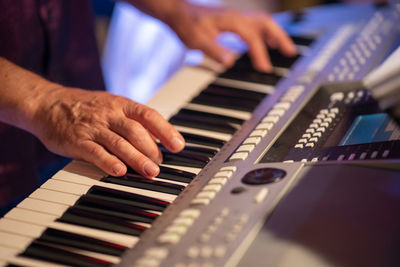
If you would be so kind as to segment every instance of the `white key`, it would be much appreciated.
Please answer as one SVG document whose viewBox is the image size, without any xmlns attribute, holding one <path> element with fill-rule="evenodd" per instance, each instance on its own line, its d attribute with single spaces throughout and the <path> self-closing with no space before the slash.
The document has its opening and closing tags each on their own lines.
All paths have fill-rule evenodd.
<svg viewBox="0 0 400 267">
<path fill-rule="evenodd" d="M 165 118 L 169 118 L 195 96 L 210 83 L 215 79 L 215 68 L 201 68 L 188 66 L 183 68 L 182 68 L 172 77 L 167 82 L 162 89 L 157 91 L 157 92 L 146 104 L 151 107 L 157 109 Z M 191 86 L 187 86 L 189 81 Z M 182 92 L 186 92 L 183 95 Z"/>
<path fill-rule="evenodd" d="M 47 228 L 42 226 L 15 220 L 6 218 L 2 218 L 0 221 L 0 231 L 8 233 L 17 234 L 27 237 L 35 238 L 41 235 L 43 233 L 42 232 Z"/>
<path fill-rule="evenodd" d="M 51 263 L 46 261 L 38 260 L 20 256 L 12 256 L 5 259 L 10 263 L 19 266 L 39 267 L 66 267 L 66 265 L 57 264 L 55 263 Z M 0 252 L 3 248 L 0 247 Z"/>
<path fill-rule="evenodd" d="M 0 232 L 0 246 L 5 247 L 16 249 L 20 251 L 22 251 L 32 242 L 32 238 L 13 233 L 9 233 L 1 231 Z"/>
<path fill-rule="evenodd" d="M 190 167 L 182 166 L 171 165 L 165 164 L 161 164 L 161 166 L 169 167 L 172 168 L 180 170 L 189 172 L 197 174 L 201 172 L 200 171 L 203 169 Z"/>
<path fill-rule="evenodd" d="M 216 84 L 240 89 L 246 89 L 250 91 L 254 91 L 259 92 L 270 94 L 274 92 L 274 87 L 273 87 L 269 85 L 244 81 L 235 80 L 226 78 L 221 78 L 217 77 L 215 81 Z"/>
<path fill-rule="evenodd" d="M 16 255 L 20 252 L 20 250 L 15 248 L 4 247 L 0 246 L 0 259 L 2 259 L 7 260 L 7 259 L 12 257 Z"/>
<path fill-rule="evenodd" d="M 154 177 L 156 178 L 152 178 L 152 180 L 163 182 L 170 183 L 170 184 L 174 184 L 184 186 L 186 187 L 188 184 L 188 183 L 181 182 L 167 179 L 161 178 Z"/>
<path fill-rule="evenodd" d="M 175 125 L 173 126 L 179 131 L 185 132 L 191 134 L 199 135 L 222 140 L 227 142 L 227 141 L 231 140 L 232 136 L 232 135 L 225 133 L 216 132 L 207 130 L 192 128 L 183 126 Z"/>
<path fill-rule="evenodd" d="M 29 210 L 27 210 L 23 209 L 18 207 L 13 209 L 5 215 L 5 218 L 12 219 L 25 222 L 29 222 L 33 224 L 40 225 L 44 224 L 47 225 L 56 220 L 59 216 L 41 213 Z"/>
<path fill-rule="evenodd" d="M 228 116 L 241 119 L 246 120 L 250 119 L 251 115 L 251 112 L 242 111 L 238 110 L 224 108 L 204 105 L 192 103 L 188 103 L 185 107 L 185 108 L 193 110 L 201 111 L 220 115 Z"/>
<path fill-rule="evenodd" d="M 139 241 L 138 237 L 117 233 L 111 232 L 104 230 L 97 229 L 60 222 L 51 221 L 45 220 L 49 218 L 43 218 L 40 221 L 40 213 L 36 211 L 39 215 L 35 215 L 36 219 L 34 224 L 29 220 L 29 216 L 34 212 L 32 211 L 25 210 L 25 215 L 22 211 L 17 215 L 12 215 L 20 217 L 18 220 L 9 218 L 3 218 L 0 222 L 0 231 L 12 233 L 34 238 L 39 237 L 45 229 L 49 227 L 64 231 L 82 235 L 107 241 L 123 245 L 128 247 L 132 247 Z"/>
<path fill-rule="evenodd" d="M 70 205 L 68 203 L 62 204 L 51 202 L 46 201 L 39 199 L 30 198 L 26 198 L 20 203 L 19 203 L 17 207 L 24 209 L 36 211 L 46 214 L 54 215 L 57 216 L 61 216 Z"/>
<path fill-rule="evenodd" d="M 29 197 L 29 198 L 38 199 L 45 201 L 47 201 L 53 203 L 57 203 L 65 205 L 73 205 L 80 197 L 80 196 L 51 190 L 47 189 L 37 188 Z"/>
</svg>

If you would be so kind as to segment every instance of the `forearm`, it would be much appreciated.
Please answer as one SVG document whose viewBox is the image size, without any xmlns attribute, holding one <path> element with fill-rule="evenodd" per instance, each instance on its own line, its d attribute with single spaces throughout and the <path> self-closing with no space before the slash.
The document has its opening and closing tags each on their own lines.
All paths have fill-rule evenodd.
<svg viewBox="0 0 400 267">
<path fill-rule="evenodd" d="M 55 86 L 55 85 L 35 74 L 20 67 L 5 59 L 0 56 L 0 121 L 10 124 L 28 131 L 32 131 L 35 113 L 41 100 L 47 95 L 50 88 Z"/>
<path fill-rule="evenodd" d="M 0 58 L 0 121 L 10 124 L 28 131 L 38 137 L 49 150 L 68 157 L 85 160 L 94 164 L 111 175 L 120 176 L 126 173 L 124 162 L 146 177 L 153 177 L 159 173 L 158 165 L 162 159 L 161 153 L 153 138 L 158 139 L 169 151 L 178 152 L 184 148 L 184 139 L 159 113 L 143 105 L 136 103 L 129 99 L 98 91 L 89 91 L 78 88 L 65 87 L 48 81 L 33 73 L 23 69 L 5 59 Z"/>
</svg>

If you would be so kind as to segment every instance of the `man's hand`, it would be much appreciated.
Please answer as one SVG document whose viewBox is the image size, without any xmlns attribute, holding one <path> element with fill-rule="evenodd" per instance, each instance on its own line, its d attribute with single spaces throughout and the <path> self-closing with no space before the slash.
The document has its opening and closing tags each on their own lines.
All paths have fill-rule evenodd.
<svg viewBox="0 0 400 267">
<path fill-rule="evenodd" d="M 184 148 L 184 139 L 159 113 L 150 108 L 127 99 L 104 92 L 96 92 L 64 87 L 47 81 L 34 74 L 0 58 L 0 103 L 0 120 L 24 129 L 36 135 L 45 145 L 49 150 L 62 155 L 91 162 L 109 174 L 116 176 L 125 175 L 126 169 L 123 161 L 145 177 L 155 177 L 159 172 L 158 164 L 162 161 L 161 153 L 155 142 L 156 138 L 168 149 L 173 152 L 178 152 Z"/>
<path fill-rule="evenodd" d="M 237 34 L 248 44 L 250 56 L 254 66 L 257 70 L 267 72 L 272 70 L 272 68 L 266 48 L 267 46 L 271 48 L 278 49 L 285 55 L 290 56 L 294 56 L 296 52 L 295 46 L 291 40 L 276 22 L 267 14 L 263 12 L 255 13 L 248 13 L 240 12 L 227 8 L 206 7 L 192 4 L 183 0 L 170 0 L 166 1 L 154 0 L 126 0 L 145 12 L 163 21 L 171 27 L 185 44 L 192 49 L 199 49 L 212 58 L 228 67 L 234 63 L 235 57 L 232 52 L 221 46 L 217 42 L 217 36 L 222 32 L 232 32 Z"/>
<path fill-rule="evenodd" d="M 202 50 L 206 54 L 212 58 L 228 67 L 234 63 L 235 56 L 228 50 L 217 43 L 217 36 L 222 32 L 232 32 L 237 34 L 248 44 L 250 56 L 254 66 L 257 70 L 267 72 L 272 70 L 272 68 L 266 47 L 278 49 L 285 55 L 290 56 L 294 56 L 296 52 L 295 46 L 291 40 L 275 21 L 267 14 L 262 12 L 256 13 L 246 13 L 224 8 L 209 8 L 187 3 L 182 5 L 182 13 L 177 9 L 174 15 L 169 18 L 167 22 L 180 38 L 189 48 Z"/>
<path fill-rule="evenodd" d="M 60 87 L 50 91 L 46 96 L 46 103 L 40 106 L 35 115 L 35 133 L 47 147 L 50 150 L 73 158 L 85 160 L 94 164 L 106 172 L 113 175 L 118 176 L 125 174 L 126 168 L 123 161 L 145 177 L 155 177 L 159 172 L 158 164 L 162 163 L 162 155 L 154 140 L 158 139 L 167 149 L 173 152 L 178 152 L 184 148 L 184 139 L 158 112 L 150 108 L 127 99 L 104 92 L 93 92 L 77 89 Z"/>
</svg>

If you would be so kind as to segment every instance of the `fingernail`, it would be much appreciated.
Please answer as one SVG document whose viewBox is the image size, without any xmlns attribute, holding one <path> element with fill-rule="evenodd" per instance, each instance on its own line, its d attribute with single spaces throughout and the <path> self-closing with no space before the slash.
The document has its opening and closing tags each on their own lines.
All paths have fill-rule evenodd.
<svg viewBox="0 0 400 267">
<path fill-rule="evenodd" d="M 160 152 L 155 162 L 157 164 L 161 164 L 163 160 L 162 153 Z"/>
<path fill-rule="evenodd" d="M 221 62 L 226 66 L 232 66 L 234 64 L 235 58 L 233 54 L 228 52 L 226 52 L 221 55 Z"/>
<path fill-rule="evenodd" d="M 112 171 L 114 174 L 114 175 L 118 176 L 122 175 L 122 171 L 124 167 L 124 166 L 120 164 L 115 164 L 112 169 Z"/>
<path fill-rule="evenodd" d="M 159 171 L 159 167 L 151 161 L 147 161 L 147 163 L 146 161 L 143 167 L 144 171 L 144 173 L 149 177 L 153 177 L 157 175 Z"/>
<path fill-rule="evenodd" d="M 261 63 L 263 64 L 259 64 L 257 68 L 261 71 L 264 72 L 266 72 L 267 73 L 272 71 L 272 65 L 267 63 Z"/>
<path fill-rule="evenodd" d="M 173 151 L 179 151 L 183 149 L 185 145 L 184 141 L 178 136 L 176 134 L 172 139 L 170 144 Z"/>
</svg>

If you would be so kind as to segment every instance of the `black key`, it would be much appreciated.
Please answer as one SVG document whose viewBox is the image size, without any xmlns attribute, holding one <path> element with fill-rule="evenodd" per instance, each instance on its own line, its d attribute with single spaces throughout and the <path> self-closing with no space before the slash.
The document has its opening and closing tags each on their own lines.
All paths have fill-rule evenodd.
<svg viewBox="0 0 400 267">
<path fill-rule="evenodd" d="M 235 97 L 257 101 L 261 101 L 267 95 L 266 93 L 251 91 L 243 89 L 240 89 L 222 86 L 211 84 L 205 89 L 201 92 L 211 93 L 225 96 L 230 97 Z"/>
<path fill-rule="evenodd" d="M 309 46 L 314 42 L 314 38 L 305 36 L 295 36 L 291 35 L 290 37 L 294 43 L 298 45 Z"/>
<path fill-rule="evenodd" d="M 188 183 L 190 183 L 197 175 L 194 173 L 189 172 L 173 168 L 162 166 L 160 166 L 160 173 L 157 177 L 170 180 Z"/>
<path fill-rule="evenodd" d="M 97 252 L 110 255 L 119 256 L 128 248 L 124 246 L 98 239 L 85 236 L 64 231 L 51 228 L 47 228 L 37 240 L 40 242 L 43 242 L 60 245 L 77 248 L 90 251 Z"/>
<path fill-rule="evenodd" d="M 198 135 L 185 132 L 180 132 L 181 134 L 184 138 L 187 143 L 197 144 L 214 147 L 221 148 L 226 142 L 223 140 L 213 138 L 205 136 Z"/>
<path fill-rule="evenodd" d="M 239 98 L 229 98 L 222 96 L 202 93 L 192 99 L 192 103 L 200 104 L 204 105 L 209 106 L 221 107 L 235 110 L 239 110 L 251 112 L 255 109 L 259 102 L 257 101 L 243 100 Z"/>
<path fill-rule="evenodd" d="M 126 220 L 111 216 L 97 213 L 92 211 L 85 210 L 78 207 L 70 207 L 57 221 L 79 225 L 99 229 L 131 235 L 135 236 L 139 236 L 146 228 L 146 227 L 132 223 Z"/>
<path fill-rule="evenodd" d="M 87 210 L 95 212 L 102 214 L 113 216 L 128 220 L 137 222 L 152 223 L 158 216 L 157 214 L 145 211 L 141 209 L 136 208 L 129 205 L 102 199 L 94 198 L 89 195 L 83 195 L 74 205 L 74 207 L 78 207 L 83 210 Z"/>
<path fill-rule="evenodd" d="M 244 81 L 254 83 L 258 83 L 268 85 L 275 85 L 282 77 L 278 75 L 273 73 L 265 73 L 254 70 L 251 66 L 251 63 L 249 59 L 246 59 L 249 61 L 250 65 L 246 62 L 247 63 L 242 63 L 240 58 L 237 63 L 234 67 L 219 75 L 219 77 L 224 78 L 235 80 Z M 246 65 L 249 67 L 241 67 L 241 65 Z"/>
<path fill-rule="evenodd" d="M 129 174 L 124 175 L 126 176 L 118 177 L 108 176 L 102 179 L 103 182 L 105 182 L 117 184 L 143 189 L 160 192 L 178 195 L 185 187 L 180 185 L 164 182 L 153 180 L 154 179 L 145 178 L 139 175 Z"/>
<path fill-rule="evenodd" d="M 213 157 L 218 153 L 218 150 L 210 148 L 200 147 L 196 146 L 186 145 L 184 149 L 183 148 L 183 152 L 186 152 L 191 153 L 197 155 L 201 155 L 212 158 Z"/>
<path fill-rule="evenodd" d="M 270 58 L 272 66 L 277 67 L 285 68 L 289 69 L 292 65 L 292 64 L 301 56 L 297 55 L 293 57 L 288 57 L 281 54 L 279 50 L 275 50 L 270 49 L 268 51 Z M 245 71 L 249 72 L 250 69 L 256 73 L 258 73 L 257 71 L 253 70 L 252 63 L 250 58 L 248 54 L 244 54 L 243 56 L 239 58 L 234 67 L 236 71 L 236 72 Z M 263 73 L 261 74 L 270 75 L 268 76 L 272 83 L 268 83 L 266 84 L 274 85 L 280 80 L 281 76 L 271 73 Z"/>
<path fill-rule="evenodd" d="M 181 170 L 163 166 L 159 166 L 160 170 L 160 174 L 155 177 L 160 178 L 161 178 L 173 181 L 183 182 L 185 183 L 189 183 L 196 177 L 195 173 L 188 172 Z M 132 168 L 128 167 L 128 169 L 127 173 L 136 175 L 140 175 L 136 172 Z"/>
<path fill-rule="evenodd" d="M 189 115 L 194 117 L 194 118 L 198 117 L 214 121 L 225 122 L 242 125 L 245 121 L 242 119 L 237 118 L 228 116 L 220 115 L 206 112 L 187 109 L 184 108 L 180 110 L 177 114 Z"/>
<path fill-rule="evenodd" d="M 218 150 L 210 148 L 200 147 L 196 146 L 186 145 L 184 149 L 183 149 L 181 153 L 187 153 L 196 156 L 200 156 L 205 157 L 209 159 L 213 158 L 218 152 Z M 160 144 L 158 144 L 159 148 L 160 148 L 161 152 L 169 152 L 167 149 Z"/>
<path fill-rule="evenodd" d="M 53 247 L 34 241 L 28 246 L 24 252 L 20 254 L 21 256 L 53 262 L 71 266 L 94 267 L 106 266 L 110 266 L 113 264 L 107 261 L 83 255 L 71 252 L 58 248 Z"/>
<path fill-rule="evenodd" d="M 225 122 L 215 121 L 208 119 L 209 118 L 193 117 L 192 115 L 178 114 L 173 116 L 169 119 L 170 124 L 176 125 L 206 130 L 223 133 L 233 134 L 239 129 L 230 124 Z"/>
<path fill-rule="evenodd" d="M 139 208 L 142 208 L 147 210 L 162 211 L 169 205 L 169 202 L 162 200 L 154 198 L 132 193 L 98 186 L 92 186 L 86 194 L 86 195 L 106 200 L 110 200 L 117 203 L 125 204 Z"/>
<path fill-rule="evenodd" d="M 300 56 L 301 55 L 296 55 L 292 57 L 288 57 L 282 54 L 281 53 L 279 50 L 277 50 L 273 49 L 275 50 L 270 50 L 268 51 L 272 65 L 275 67 L 278 67 L 290 69 L 290 67 L 297 61 Z"/>
<path fill-rule="evenodd" d="M 211 159 L 208 157 L 200 156 L 191 154 L 186 152 L 172 153 L 168 151 L 162 152 L 163 156 L 163 164 L 171 165 L 186 166 L 186 167 L 203 168 Z"/>
</svg>

